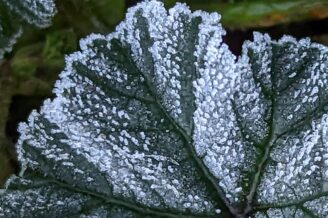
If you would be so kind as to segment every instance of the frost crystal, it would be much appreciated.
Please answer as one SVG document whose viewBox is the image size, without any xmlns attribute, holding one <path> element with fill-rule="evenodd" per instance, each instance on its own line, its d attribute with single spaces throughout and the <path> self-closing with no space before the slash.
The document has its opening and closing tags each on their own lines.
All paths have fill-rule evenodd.
<svg viewBox="0 0 328 218">
<path fill-rule="evenodd" d="M 106 36 L 93 34 L 80 42 L 81 51 L 66 57 L 66 68 L 61 74 L 54 90 L 56 97 L 52 100 L 46 100 L 40 112 L 33 111 L 26 123 L 20 125 L 19 130 L 21 134 L 17 147 L 18 154 L 23 169 L 19 177 L 12 177 L 0 197 L 0 216 L 8 217 L 38 215 L 96 217 L 304 217 L 327 217 L 328 167 L 327 61 L 328 49 L 324 46 L 311 43 L 308 39 L 297 41 L 289 36 L 277 41 L 271 40 L 269 36 L 255 33 L 253 42 L 245 42 L 241 56 L 237 59 L 222 41 L 222 37 L 225 33 L 219 22 L 221 16 L 198 11 L 192 13 L 186 5 L 179 4 L 167 11 L 160 2 L 152 0 L 141 3 L 129 10 L 125 19 L 117 28 L 115 32 Z"/>
</svg>

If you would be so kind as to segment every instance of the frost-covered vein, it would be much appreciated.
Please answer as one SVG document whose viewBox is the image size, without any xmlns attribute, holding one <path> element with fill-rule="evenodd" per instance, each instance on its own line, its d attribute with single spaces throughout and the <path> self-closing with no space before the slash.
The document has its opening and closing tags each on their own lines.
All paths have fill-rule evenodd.
<svg viewBox="0 0 328 218">
<path fill-rule="evenodd" d="M 91 191 L 88 187 L 85 189 L 85 187 L 83 185 L 82 187 L 77 185 L 75 188 L 79 187 L 78 188 L 78 189 L 83 191 L 83 190 L 87 190 L 87 192 L 96 193 L 100 193 L 98 194 L 104 197 L 102 198 L 111 198 L 111 195 L 103 195 L 105 190 L 100 190 L 94 191 L 92 188 Z M 127 202 L 125 198 L 121 198 L 116 196 L 112 198 L 116 201 L 120 198 L 119 202 Z M 49 163 L 49 160 L 47 159 L 43 159 L 41 155 L 40 163 Z M 54 177 L 59 179 L 56 180 L 62 180 L 62 177 L 57 175 L 57 176 Z M 96 181 L 96 182 L 94 185 L 97 187 L 99 187 L 99 181 Z M 153 211 L 146 206 L 143 207 L 148 209 L 146 209 L 146 211 L 151 210 L 150 212 Z M 127 205 L 136 203 L 137 202 L 133 201 L 130 203 L 126 203 Z M 178 214 L 180 214 L 180 212 L 174 210 L 170 210 L 170 211 L 174 211 Z M 85 161 L 81 161 L 81 163 L 84 163 L 82 166 L 86 166 L 85 165 Z M 53 130 L 57 128 L 47 128 L 47 130 L 53 129 Z M 53 142 L 50 143 L 56 144 L 59 143 L 55 141 Z M 48 173 L 46 174 L 53 175 L 53 172 Z M 48 132 L 44 134 L 47 136 L 50 133 Z M 146 154 L 144 157 L 145 158 L 149 158 Z M 70 183 L 72 182 L 69 182 L 65 181 L 65 184 Z M 162 210 L 158 210 L 154 209 L 157 212 Z M 93 171 L 98 171 L 98 168 L 95 170 Z M 105 186 L 100 185 L 101 188 Z M 154 156 L 159 157 L 158 155 L 154 155 Z M 76 155 L 74 159 L 75 161 L 76 157 Z M 33 151 L 29 152 L 32 153 L 33 153 Z M 57 171 L 59 170 L 55 170 L 55 172 Z M 44 122 L 45 121 L 41 122 L 44 123 Z M 84 145 L 87 146 L 87 144 Z M 88 169 L 90 168 L 88 167 L 87 167 Z M 165 200 L 164 197 L 163 200 Z M 172 212 L 173 214 L 174 214 L 174 212 Z M 59 137 L 54 137 L 57 138 Z M 79 183 L 74 183 L 77 184 Z M 59 132 L 61 132 L 60 130 Z M 51 137 L 50 135 L 49 137 Z M 106 189 L 105 187 L 104 189 Z M 132 204 L 131 206 L 133 206 Z M 100 194 L 101 193 L 103 194 Z"/>
<path fill-rule="evenodd" d="M 251 183 L 251 187 L 249 193 L 246 197 L 247 201 L 247 206 L 244 213 L 246 214 L 252 210 L 252 206 L 255 195 L 261 179 L 261 175 L 262 175 L 264 170 L 266 166 L 266 164 L 273 146 L 276 140 L 277 139 L 275 135 L 272 135 L 269 140 L 268 144 L 266 144 L 265 150 L 262 157 L 256 167 L 257 167 L 256 173 L 255 174 L 253 178 L 253 182 Z"/>
<path fill-rule="evenodd" d="M 267 164 L 267 160 L 274 145 L 276 140 L 281 137 L 282 134 L 274 128 L 277 124 L 278 120 L 276 120 L 276 114 L 278 110 L 278 103 L 280 95 L 289 87 L 298 80 L 298 77 L 303 76 L 307 69 L 304 65 L 309 64 L 311 60 L 306 59 L 305 63 L 300 67 L 296 68 L 298 74 L 288 81 L 289 82 L 282 90 L 284 91 L 279 91 L 279 87 L 277 87 L 282 85 L 278 82 L 281 76 L 289 76 L 284 74 L 284 70 L 288 71 L 288 67 L 284 68 L 280 67 L 281 63 L 280 56 L 279 56 L 273 52 L 273 55 L 269 61 L 269 66 L 263 68 L 270 70 L 270 76 L 272 87 L 273 92 L 269 95 L 264 93 L 266 97 L 270 98 L 272 105 L 271 104 L 270 133 L 270 138 L 263 143 L 264 151 L 260 160 L 257 166 L 257 171 L 254 177 L 250 192 L 247 198 L 250 206 L 255 195 L 256 190 L 260 182 L 262 173 L 265 168 Z M 267 45 L 265 45 L 274 51 L 278 49 L 278 53 L 282 51 L 283 47 L 283 43 L 292 41 L 292 44 L 297 42 L 287 37 L 283 39 L 277 43 L 272 45 L 269 37 L 265 36 L 261 36 L 260 34 L 254 34 L 255 41 L 264 40 Z M 252 49 L 258 51 L 266 47 L 265 46 L 257 45 L 256 46 L 256 42 L 254 44 L 250 43 L 246 44 L 251 48 L 251 56 L 254 56 Z M 262 83 L 256 77 L 255 73 L 258 69 L 252 69 L 253 73 L 252 72 L 253 80 L 262 87 L 263 87 Z M 294 124 L 286 130 L 284 134 L 285 134 L 294 129 L 297 125 Z M 317 107 L 313 114 L 320 113 L 323 107 Z M 313 116 L 305 116 L 301 121 L 305 120 L 311 121 Z M 297 122 L 300 126 L 306 124 L 306 122 Z M 302 42 L 307 45 L 308 45 L 308 42 Z M 261 92 L 265 92 L 264 88 Z M 256 59 L 254 63 L 256 64 Z"/>
<path fill-rule="evenodd" d="M 147 92 L 143 82 L 135 84 L 136 79 L 141 77 L 128 63 L 126 68 L 112 68 L 113 63 L 104 59 L 111 59 L 111 54 L 120 53 L 117 48 L 109 47 L 113 50 L 105 50 L 101 48 L 90 46 L 91 48 L 68 57 L 69 63 L 65 72 L 61 75 L 62 80 L 57 83 L 56 90 L 57 98 L 42 108 L 41 114 L 46 114 L 48 119 L 58 124 L 61 128 L 60 132 L 64 132 L 70 138 L 68 142 L 71 148 L 87 158 L 87 162 L 95 164 L 100 171 L 105 172 L 107 180 L 113 185 L 115 197 L 131 203 L 135 202 L 160 209 L 169 208 L 175 211 L 191 211 L 197 213 L 214 212 L 212 193 L 208 191 L 192 158 L 187 162 L 182 162 L 187 157 L 191 158 L 188 152 L 184 147 L 180 136 L 164 118 L 162 113 L 160 113 L 156 105 L 146 103 L 109 92 L 105 92 L 91 78 L 79 73 L 80 69 L 76 68 L 76 63 L 81 63 L 89 68 L 88 72 L 102 74 L 107 78 L 101 78 L 111 85 L 124 91 L 128 91 L 127 86 L 132 86 L 132 91 L 148 96 Z M 129 127 L 136 128 L 141 125 L 159 128 L 157 133 L 146 134 L 142 130 L 136 134 L 128 132 Z M 157 199 L 155 194 L 161 194 L 161 198 Z M 118 133 L 117 126 L 123 130 Z M 141 181 L 139 176 L 134 173 L 142 174 Z M 118 56 L 122 61 L 127 58 Z M 33 162 L 38 158 L 32 157 Z M 160 203 L 165 201 L 164 206 Z"/>
<path fill-rule="evenodd" d="M 106 83 L 103 79 L 104 78 L 99 77 L 95 71 L 91 70 L 82 64 L 78 62 L 76 64 L 76 68 L 78 69 L 79 73 L 92 81 L 98 87 L 105 93 L 109 96 L 110 95 L 117 94 L 118 96 L 122 96 L 127 98 L 130 99 L 134 99 L 138 100 L 142 102 L 151 103 L 155 103 L 154 99 L 150 98 L 147 98 L 147 96 L 138 96 L 134 94 L 132 94 L 128 92 L 123 92 L 123 91 L 113 87 L 109 86 Z"/>
<path fill-rule="evenodd" d="M 272 204 L 268 204 L 254 205 L 254 206 L 253 210 L 256 211 L 266 210 L 272 208 L 284 208 L 293 206 L 297 206 L 305 204 L 307 202 L 309 202 L 317 199 L 323 197 L 328 197 L 328 191 L 324 192 L 322 192 L 312 195 L 310 195 L 302 199 L 293 201 L 292 202 L 284 203 Z"/>
<path fill-rule="evenodd" d="M 181 213 L 174 214 L 173 212 L 164 212 L 150 207 L 146 207 L 140 204 L 134 203 L 134 204 L 126 202 L 116 198 L 110 198 L 97 193 L 85 190 L 75 187 L 72 186 L 58 180 L 48 180 L 49 183 L 51 183 L 55 184 L 59 186 L 75 192 L 85 194 L 98 199 L 106 203 L 106 204 L 113 205 L 121 206 L 126 208 L 140 213 L 144 215 L 152 215 L 158 217 L 178 218 L 181 217 L 185 218 L 202 217 L 207 218 L 214 217 L 216 216 L 210 216 L 201 214 L 197 215 L 192 215 Z"/>
<path fill-rule="evenodd" d="M 130 69 L 134 69 L 134 71 L 139 73 L 144 79 L 145 77 L 145 82 L 146 86 L 151 94 L 155 100 L 157 106 L 163 114 L 168 121 L 172 124 L 176 131 L 178 131 L 185 141 L 185 145 L 189 151 L 194 160 L 204 176 L 208 181 L 210 185 L 214 188 L 219 196 L 218 203 L 221 209 L 225 209 L 229 208 L 230 203 L 229 202 L 220 186 L 218 185 L 216 180 L 210 172 L 203 162 L 198 156 L 193 146 L 193 142 L 192 137 L 189 136 L 185 131 L 170 115 L 162 105 L 156 94 L 155 90 L 152 88 L 153 86 L 152 82 L 148 81 L 147 77 L 138 68 L 130 57 L 130 56 L 126 54 L 126 50 L 121 45 L 121 51 L 127 60 L 126 64 L 129 64 Z M 232 211 L 233 209 L 231 207 L 227 211 Z"/>
<path fill-rule="evenodd" d="M 249 192 L 246 197 L 247 203 L 247 205 L 244 211 L 244 214 L 246 214 L 253 210 L 253 206 L 252 206 L 257 190 L 258 187 L 262 178 L 261 179 L 262 176 L 272 149 L 276 140 L 277 140 L 277 136 L 275 130 L 275 123 L 274 116 L 276 108 L 276 100 L 277 96 L 275 92 L 270 93 L 266 93 L 266 88 L 261 90 L 264 94 L 266 98 L 268 98 L 271 103 L 271 106 L 269 110 L 270 111 L 269 126 L 269 130 L 268 128 L 269 133 L 267 138 L 264 140 L 263 144 L 259 145 L 260 147 L 264 148 L 264 152 L 261 152 L 261 156 L 256 166 L 255 175 L 254 173 L 253 179 L 250 186 Z M 270 76 L 270 81 L 272 85 L 272 90 L 275 90 L 276 87 L 274 81 L 276 75 L 272 72 Z M 258 81 L 257 81 L 256 77 L 253 72 L 251 73 L 253 78 L 257 84 L 262 84 Z M 272 62 L 270 62 L 270 66 L 271 65 L 275 64 Z"/>
<path fill-rule="evenodd" d="M 26 174 L 28 174 L 27 177 L 30 178 L 32 183 L 27 185 L 25 184 L 18 186 L 15 184 L 9 184 L 8 192 L 21 192 L 25 193 L 34 189 L 50 187 L 54 186 L 58 189 L 54 189 L 54 197 L 44 200 L 51 200 L 58 204 L 57 210 L 66 209 L 64 205 L 60 199 L 57 199 L 58 196 L 56 190 L 61 189 L 67 191 L 69 195 L 67 196 L 80 196 L 81 200 L 83 201 L 82 197 L 88 197 L 90 204 L 84 205 L 77 212 L 80 216 L 83 211 L 90 211 L 88 210 L 93 209 L 98 205 L 104 207 L 108 206 L 108 208 L 114 207 L 127 209 L 130 211 L 136 212 L 136 217 L 143 216 L 162 217 L 175 218 L 182 217 L 186 218 L 188 217 L 193 218 L 200 217 L 205 217 L 210 218 L 215 216 L 209 216 L 204 214 L 200 214 L 192 215 L 187 213 L 183 213 L 168 211 L 163 211 L 154 209 L 146 206 L 140 205 L 136 203 L 127 203 L 119 199 L 113 197 L 113 198 L 91 191 L 80 188 L 67 183 L 57 179 L 53 179 L 48 177 L 41 176 L 34 172 L 33 174 L 27 173 L 25 171 L 24 178 L 20 178 L 15 176 L 11 179 L 22 179 L 26 178 Z M 41 203 L 39 205 L 35 205 L 34 209 L 38 208 L 37 206 L 43 207 L 43 208 L 49 210 L 46 212 L 51 212 L 55 213 L 55 211 L 51 211 L 52 205 L 44 201 L 38 196 L 36 196 L 35 202 Z M 26 205 L 31 206 L 30 202 L 20 202 L 20 205 L 17 205 L 18 207 Z M 73 207 L 78 203 L 74 201 L 72 202 L 67 202 Z M 13 201 L 16 199 L 10 199 L 14 207 L 18 202 Z M 75 211 L 68 211 L 71 216 L 75 214 Z M 49 192 L 42 192 L 41 195 L 49 195 Z M 6 210 L 6 208 L 2 208 L 0 204 L 0 214 L 2 209 Z M 27 213 L 26 216 L 29 217 L 33 214 Z M 0 197 L 4 193 L 0 192 Z M 21 214 L 26 211 L 21 210 Z M 17 197 L 25 197 L 24 195 Z M 46 204 L 44 207 L 42 204 Z"/>
<path fill-rule="evenodd" d="M 259 161 L 257 165 L 256 166 L 256 171 L 253 178 L 248 195 L 246 197 L 247 201 L 247 205 L 244 211 L 244 215 L 254 210 L 256 211 L 256 209 L 252 206 L 257 190 L 262 178 L 262 176 L 267 165 L 270 154 L 275 144 L 275 143 L 280 137 L 275 131 L 275 123 L 274 116 L 276 108 L 276 102 L 277 94 L 275 93 L 271 93 L 268 96 L 271 102 L 270 115 L 270 119 L 269 135 L 267 139 L 268 140 L 265 140 L 263 144 L 259 145 L 260 147 L 264 148 L 264 152 L 262 153 Z M 272 77 L 273 90 L 277 89 L 276 88 L 274 82 L 275 74 L 273 73 L 271 79 Z"/>
<path fill-rule="evenodd" d="M 24 155 L 24 160 L 23 165 L 27 164 L 32 168 L 41 171 L 46 171 L 49 176 L 51 175 L 55 178 L 61 178 L 69 183 L 73 183 L 77 186 L 112 195 L 112 187 L 109 183 L 104 173 L 100 171 L 95 164 L 87 161 L 87 158 L 80 154 L 76 150 L 72 150 L 68 142 L 70 137 L 56 124 L 50 122 L 47 118 L 40 116 L 34 118 L 36 123 L 38 119 L 42 122 L 42 126 L 34 125 L 35 128 L 30 130 L 31 134 L 35 135 L 35 138 L 30 139 L 23 133 L 21 137 L 25 141 L 19 141 L 19 149 L 18 154 L 20 159 L 23 160 Z M 80 181 L 82 180 L 86 180 L 91 177 L 97 179 L 97 186 L 94 182 L 94 179 L 90 182 L 86 184 Z M 76 170 L 80 171 L 85 167 L 82 174 L 75 174 L 73 178 L 68 175 L 73 175 Z M 33 161 L 36 157 L 40 159 L 39 164 L 37 164 Z M 20 127 L 20 131 L 24 128 L 30 128 L 22 124 Z M 59 169 L 64 168 L 65 167 L 66 171 L 62 173 Z M 77 166 L 83 162 L 84 166 Z M 54 171 L 47 172 L 49 168 Z"/>
<path fill-rule="evenodd" d="M 305 126 L 311 124 L 312 121 L 318 118 L 322 117 L 322 116 L 327 110 L 328 105 L 328 101 L 319 106 L 302 119 L 293 124 L 290 128 L 281 133 L 280 132 L 277 136 L 277 138 L 280 138 L 298 129 L 303 126 Z"/>
<path fill-rule="evenodd" d="M 301 76 L 304 76 L 304 73 L 306 73 L 307 68 L 308 67 L 304 66 L 302 67 L 298 70 L 302 72 L 297 72 L 296 76 L 295 76 L 291 79 L 289 81 L 286 85 L 286 86 L 281 89 L 280 89 L 278 94 L 280 95 L 284 93 L 290 88 L 303 77 Z M 311 63 L 310 61 L 312 60 L 307 60 L 304 64 L 305 65 L 305 64 L 309 64 Z"/>
<path fill-rule="evenodd" d="M 316 215 L 310 210 L 302 205 L 301 204 L 298 208 L 302 210 L 305 214 L 312 218 L 320 218 L 320 217 Z"/>
<path fill-rule="evenodd" d="M 305 126 L 310 126 L 313 120 L 320 117 L 325 113 L 327 105 L 324 95 L 325 89 L 322 83 L 326 83 L 324 67 L 316 62 L 321 62 L 316 58 L 319 56 L 324 59 L 325 55 L 321 47 L 314 45 L 313 46 L 306 40 L 298 42 L 291 38 L 286 37 L 278 42 L 272 42 L 269 38 L 265 40 L 269 48 L 274 47 L 275 51 L 271 59 L 269 67 L 263 67 L 269 70 L 272 76 L 271 82 L 273 86 L 272 103 L 271 124 L 275 125 L 276 129 L 271 129 L 271 134 L 275 135 L 275 141 L 270 140 L 263 144 L 264 149 L 264 156 L 260 161 L 258 166 L 262 166 L 255 176 L 255 180 L 257 184 L 253 186 L 254 194 L 257 188 L 264 176 L 264 170 L 268 164 L 268 159 L 271 155 L 271 151 L 276 147 L 276 142 L 285 136 L 300 129 Z M 287 113 L 291 113 L 291 120 L 294 114 L 289 111 L 292 111 L 297 114 L 301 107 L 305 108 L 302 113 L 301 119 L 288 121 Z M 307 98 L 312 96 L 312 94 L 323 93 L 316 96 L 316 100 L 311 103 L 311 99 L 307 102 Z M 284 103 L 288 102 L 291 97 L 298 106 L 292 104 L 284 107 Z M 296 67 L 289 62 L 295 57 Z M 300 93 L 305 94 L 304 98 L 298 98 Z M 255 40 L 263 39 L 262 36 L 256 36 Z M 282 111 L 287 114 L 285 117 L 281 116 Z M 300 138 L 301 142 L 306 142 L 304 138 Z M 294 193 L 294 197 L 300 195 L 299 193 Z M 285 49 L 292 46 L 293 50 Z M 301 59 L 301 64 L 296 63 Z M 257 47 L 251 47 L 258 51 Z M 253 74 L 253 80 L 257 79 Z M 303 56 L 298 57 L 299 53 Z M 318 166 L 312 166 L 313 169 Z M 311 53 L 306 56 L 307 52 Z M 314 104 L 315 108 L 311 108 Z M 313 82 L 314 87 L 311 86 Z M 319 49 L 322 53 L 318 52 Z M 317 104 L 319 100 L 319 106 Z M 286 108 L 290 110 L 284 110 Z"/>
<path fill-rule="evenodd" d="M 268 87 L 267 88 L 261 79 L 256 76 L 254 72 L 255 72 L 255 70 L 253 64 L 250 64 L 250 66 L 252 70 L 253 73 L 251 73 L 252 77 L 252 78 L 257 85 L 261 88 L 261 90 L 265 97 L 269 99 L 272 98 L 273 94 L 274 94 L 272 88 L 272 86 L 270 90 Z M 251 54 L 249 54 L 250 56 L 254 55 L 254 53 L 251 49 L 249 52 Z M 270 78 L 272 78 L 272 75 L 270 75 Z M 270 82 L 272 83 L 272 79 Z"/>
<path fill-rule="evenodd" d="M 262 145 L 258 143 L 257 143 L 255 138 L 254 138 L 248 134 L 247 133 L 245 126 L 243 126 L 241 121 L 242 117 L 238 111 L 238 108 L 236 104 L 232 99 L 231 101 L 232 109 L 234 114 L 236 117 L 236 122 L 239 128 L 243 138 L 245 141 L 249 141 L 253 142 L 253 146 L 258 147 Z M 238 106 L 241 107 L 243 106 Z"/>
</svg>

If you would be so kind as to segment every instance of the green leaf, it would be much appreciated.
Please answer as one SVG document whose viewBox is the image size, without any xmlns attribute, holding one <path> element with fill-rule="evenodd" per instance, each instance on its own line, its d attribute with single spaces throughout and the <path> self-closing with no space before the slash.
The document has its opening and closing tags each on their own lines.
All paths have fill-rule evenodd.
<svg viewBox="0 0 328 218">
<path fill-rule="evenodd" d="M 34 43 L 34 44 L 23 47 L 16 51 L 15 54 L 11 60 L 10 65 L 11 63 L 12 73 L 17 79 L 24 80 L 28 79 L 34 76 L 38 66 L 40 65 L 40 57 L 37 56 L 38 52 L 42 49 L 43 45 L 42 43 Z"/>
<path fill-rule="evenodd" d="M 59 68 L 60 69 L 64 67 L 62 66 L 65 66 L 64 56 L 76 50 L 77 48 L 78 42 L 75 33 L 70 29 L 66 29 L 57 31 L 46 35 L 46 41 L 42 52 L 42 56 L 44 60 L 46 66 L 55 66 Z"/>
<path fill-rule="evenodd" d="M 221 40 L 225 32 L 219 23 L 220 17 L 217 13 L 191 12 L 186 5 L 178 4 L 167 11 L 160 2 L 152 0 L 141 3 L 129 10 L 124 21 L 118 26 L 115 32 L 108 35 L 93 34 L 80 42 L 81 51 L 66 57 L 66 67 L 56 84 L 54 100 L 46 100 L 40 112 L 33 111 L 27 122 L 19 126 L 20 137 L 16 148 L 22 167 L 20 175 L 9 180 L 6 188 L 0 196 L 0 216 L 11 217 L 52 216 L 153 217 L 326 217 L 328 213 L 327 181 L 328 163 L 327 66 L 328 48 L 305 39 L 298 41 L 290 37 L 285 37 L 278 41 L 271 40 L 269 36 L 255 33 L 253 42 L 245 42 L 241 56 L 237 60 Z"/>
</svg>

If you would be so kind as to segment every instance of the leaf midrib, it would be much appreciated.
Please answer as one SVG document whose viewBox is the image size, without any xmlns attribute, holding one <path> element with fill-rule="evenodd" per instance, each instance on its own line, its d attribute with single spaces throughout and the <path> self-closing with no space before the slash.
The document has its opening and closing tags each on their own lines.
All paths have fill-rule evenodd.
<svg viewBox="0 0 328 218">
<path fill-rule="evenodd" d="M 95 198 L 98 199 L 107 204 L 112 205 L 122 206 L 123 207 L 142 214 L 145 215 L 154 215 L 157 217 L 180 218 L 178 217 L 187 218 L 202 218 L 200 217 L 209 218 L 213 218 L 216 216 L 210 216 L 201 214 L 197 215 L 191 215 L 183 213 L 178 213 L 164 212 L 150 207 L 146 207 L 142 205 L 135 203 L 134 204 L 126 202 L 116 198 L 104 196 L 100 194 L 86 190 L 78 188 L 60 181 L 56 179 L 57 180 L 48 180 L 46 181 L 50 183 L 74 192 L 77 193 L 81 193 Z"/>
<path fill-rule="evenodd" d="M 277 97 L 279 97 L 279 92 L 282 93 L 277 88 L 275 83 L 276 77 L 275 79 L 276 73 L 272 71 L 273 67 L 271 66 L 271 81 L 273 93 L 267 94 L 268 93 L 263 93 L 266 97 L 270 99 L 271 103 L 270 125 L 269 129 L 270 135 L 269 139 L 264 141 L 265 148 L 265 152 L 261 153 L 263 156 L 260 160 L 256 166 L 257 170 L 253 178 L 253 180 L 249 194 L 246 197 L 247 201 L 247 205 L 244 211 L 244 215 L 271 208 L 281 208 L 293 206 L 302 206 L 306 202 L 324 196 L 328 196 L 328 191 L 322 195 L 310 196 L 298 202 L 293 202 L 286 204 L 276 205 L 270 205 L 258 206 L 252 205 L 256 194 L 257 188 L 262 178 L 263 171 L 266 167 L 268 159 L 273 148 L 277 140 L 294 130 L 294 129 L 304 125 L 312 121 L 319 115 L 316 114 L 324 108 L 324 107 L 328 105 L 328 102 L 324 103 L 320 105 L 314 110 L 310 114 L 310 115 L 292 125 L 292 126 L 283 132 L 275 132 L 274 126 L 276 122 L 274 118 L 275 110 L 277 106 Z M 260 80 L 257 80 L 252 69 L 252 75 L 254 80 L 256 84 L 263 88 Z M 289 87 L 298 80 L 294 80 L 288 84 L 288 88 Z M 274 66 L 274 59 L 272 59 L 270 64 Z M 297 78 L 303 74 L 299 73 Z M 283 91 L 287 91 L 286 87 Z"/>
<path fill-rule="evenodd" d="M 160 102 L 156 93 L 153 89 L 150 81 L 148 81 L 148 77 L 142 72 L 138 68 L 133 60 L 131 60 L 130 56 L 126 54 L 125 50 L 122 46 L 117 43 L 117 47 L 120 48 L 120 51 L 126 59 L 128 64 L 130 65 L 131 69 L 133 69 L 140 75 L 144 78 L 146 87 L 154 99 L 156 105 L 176 131 L 181 135 L 187 148 L 198 167 L 201 171 L 204 176 L 216 191 L 219 196 L 219 202 L 217 202 L 219 205 L 221 210 L 225 210 L 237 216 L 237 212 L 234 207 L 231 206 L 229 200 L 226 198 L 224 193 L 220 186 L 217 183 L 216 179 L 212 175 L 209 170 L 198 156 L 193 146 L 193 140 L 185 131 L 167 112 Z"/>
<path fill-rule="evenodd" d="M 244 210 L 243 215 L 245 216 L 251 212 L 254 211 L 253 204 L 256 195 L 257 189 L 262 179 L 262 176 L 267 164 L 267 161 L 270 155 L 270 153 L 278 137 L 275 131 L 275 121 L 274 116 L 277 104 L 277 93 L 273 90 L 278 90 L 275 83 L 275 79 L 276 73 L 272 72 L 273 67 L 274 63 L 274 59 L 272 59 L 270 65 L 271 82 L 272 86 L 272 91 L 269 95 L 265 95 L 266 98 L 270 98 L 267 100 L 271 101 L 271 107 L 269 121 L 269 134 L 267 138 L 263 143 L 265 149 L 263 153 L 261 151 L 262 156 L 259 161 L 256 165 L 256 172 L 253 178 L 250 188 L 249 192 L 246 197 L 247 204 Z M 255 83 L 261 86 L 260 80 L 254 80 Z M 255 78 L 254 71 L 251 67 L 252 71 L 252 77 Z"/>
<path fill-rule="evenodd" d="M 255 211 L 261 211 L 266 210 L 271 208 L 276 209 L 284 208 L 293 206 L 297 206 L 302 205 L 307 202 L 315 200 L 322 197 L 328 197 L 328 191 L 324 192 L 323 192 L 303 198 L 302 199 L 291 202 L 284 203 L 270 204 L 255 205 L 254 208 Z"/>
</svg>

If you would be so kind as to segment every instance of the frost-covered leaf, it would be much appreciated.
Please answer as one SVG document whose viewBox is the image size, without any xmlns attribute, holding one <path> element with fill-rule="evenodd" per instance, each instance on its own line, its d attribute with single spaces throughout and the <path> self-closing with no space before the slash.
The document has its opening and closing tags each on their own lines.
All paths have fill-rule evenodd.
<svg viewBox="0 0 328 218">
<path fill-rule="evenodd" d="M 268 35 L 254 34 L 254 42 L 245 43 L 242 57 L 237 65 L 240 69 L 241 75 L 248 75 L 254 83 L 245 85 L 245 79 L 241 76 L 239 84 L 245 87 L 245 91 L 239 93 L 236 104 L 240 109 L 238 113 L 245 132 L 250 139 L 254 138 L 259 151 L 257 172 L 255 186 L 251 187 L 251 192 L 256 192 L 255 198 L 259 208 L 269 208 L 270 213 L 281 213 L 288 217 L 289 210 L 294 210 L 294 214 L 303 213 L 311 217 L 315 216 L 324 217 L 328 216 L 327 199 L 328 182 L 328 113 L 328 74 L 327 70 L 328 58 L 328 48 L 322 45 L 312 43 L 307 38 L 299 41 L 287 36 L 278 41 L 271 41 Z M 266 127 L 266 134 L 259 135 L 258 126 Z M 250 90 L 254 90 L 251 94 L 243 95 Z M 251 97 L 255 95 L 260 96 L 255 99 Z M 258 113 L 253 112 L 258 109 Z"/>
<path fill-rule="evenodd" d="M 53 17 L 56 12 L 56 8 L 55 5 L 54 0 L 0 0 L 5 2 L 9 7 L 12 10 L 24 20 L 29 23 L 35 25 L 39 27 L 46 27 L 50 25 L 52 17 Z"/>
<path fill-rule="evenodd" d="M 30 173 L 25 173 L 25 178 L 14 177 L 10 178 L 10 186 L 7 188 L 11 189 L 5 193 L 0 200 L 0 217 L 14 218 L 19 217 L 59 217 L 57 216 L 67 217 L 125 217 L 123 218 L 133 217 L 137 214 L 125 209 L 118 208 L 114 205 L 108 204 L 104 207 L 102 200 L 91 196 L 86 193 L 75 193 L 64 187 L 60 184 L 58 184 L 50 178 L 39 177 L 38 175 L 27 175 Z M 34 179 L 30 179 L 31 176 Z"/>
<path fill-rule="evenodd" d="M 20 175 L 9 180 L 0 200 L 0 214 L 10 214 L 11 210 L 28 217 L 35 214 L 54 216 L 84 216 L 113 217 L 118 216 L 137 217 L 305 217 L 328 216 L 327 171 L 328 144 L 327 83 L 327 48 L 306 40 L 297 41 L 289 36 L 274 42 L 269 36 L 256 33 L 253 42 L 245 42 L 242 56 L 237 60 L 221 40 L 225 32 L 219 23 L 220 17 L 217 13 L 191 12 L 185 5 L 179 4 L 167 11 L 159 1 L 146 1 L 129 10 L 125 19 L 111 35 L 92 35 L 80 42 L 81 51 L 68 56 L 66 69 L 62 73 L 54 91 L 56 97 L 52 100 L 46 100 L 40 112 L 33 111 L 27 123 L 19 125 L 21 135 L 17 147 L 23 170 Z M 37 205 L 32 211 L 31 204 Z"/>
<path fill-rule="evenodd" d="M 24 21 L 39 27 L 43 28 L 49 26 L 52 18 L 56 12 L 55 4 L 53 0 L 0 0 L 0 59 L 2 58 L 5 52 L 11 51 L 13 45 L 22 32 L 22 21 Z"/>
<path fill-rule="evenodd" d="M 0 59 L 2 58 L 5 52 L 10 52 L 14 43 L 15 43 L 17 39 L 21 34 L 22 31 L 19 22 L 7 8 L 5 4 L 1 1 L 0 2 Z"/>
</svg>

